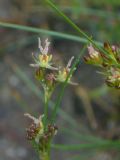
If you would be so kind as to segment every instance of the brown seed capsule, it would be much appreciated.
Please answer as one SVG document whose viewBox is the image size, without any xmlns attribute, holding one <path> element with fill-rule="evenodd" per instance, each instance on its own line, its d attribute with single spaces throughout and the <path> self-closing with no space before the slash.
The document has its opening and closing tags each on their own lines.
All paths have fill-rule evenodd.
<svg viewBox="0 0 120 160">
<path fill-rule="evenodd" d="M 44 78 L 44 74 L 42 69 L 40 68 L 38 68 L 35 73 L 35 77 L 39 80 L 43 80 Z"/>
<path fill-rule="evenodd" d="M 38 127 L 36 127 L 36 124 L 32 123 L 29 128 L 26 129 L 27 135 L 26 135 L 28 140 L 31 140 L 35 138 L 38 132 L 39 132 Z"/>
<path fill-rule="evenodd" d="M 52 86 L 54 84 L 55 80 L 55 75 L 52 73 L 50 73 L 46 75 L 46 81 L 48 85 Z"/>
</svg>

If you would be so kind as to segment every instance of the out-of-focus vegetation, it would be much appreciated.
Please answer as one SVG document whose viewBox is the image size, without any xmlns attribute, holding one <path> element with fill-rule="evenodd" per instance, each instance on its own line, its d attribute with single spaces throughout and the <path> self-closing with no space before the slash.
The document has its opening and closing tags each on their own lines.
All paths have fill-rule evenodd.
<svg viewBox="0 0 120 160">
<path fill-rule="evenodd" d="M 0 152 L 2 159 L 8 160 L 31 159 L 37 159 L 35 154 L 29 146 L 28 142 L 24 140 L 25 136 L 24 129 L 26 125 L 23 116 L 24 111 L 39 115 L 39 113 L 43 111 L 42 96 L 41 88 L 34 78 L 33 71 L 29 66 L 32 60 L 31 53 L 36 49 L 37 53 L 37 37 L 40 36 L 42 38 L 48 37 L 52 42 L 51 52 L 56 56 L 56 62 L 64 64 L 73 55 L 76 57 L 82 49 L 82 47 L 87 41 L 83 36 L 79 37 L 78 33 L 61 17 L 44 1 L 40 0 L 35 1 L 31 0 L 22 1 L 16 0 L 0 0 L 0 33 L 1 37 L 0 48 L 0 72 L 1 76 L 0 81 L 0 107 L 0 126 L 1 130 L 0 139 Z M 78 67 L 75 73 L 75 79 L 80 85 L 76 87 L 68 87 L 60 107 L 58 121 L 59 131 L 55 141 L 53 147 L 53 159 L 63 159 L 76 160 L 80 159 L 99 160 L 99 159 L 108 160 L 114 159 L 119 160 L 120 156 L 119 152 L 120 146 L 120 104 L 120 91 L 118 90 L 111 89 L 104 85 L 104 80 L 100 74 L 96 73 L 96 68 L 84 64 L 81 57 L 81 63 Z M 55 4 L 64 13 L 89 36 L 90 36 L 101 45 L 104 41 L 108 41 L 112 44 L 120 45 L 120 2 L 117 0 L 104 0 L 99 1 L 95 0 L 61 0 L 57 1 L 54 0 Z M 53 102 L 51 102 L 51 107 L 60 91 L 59 87 L 55 94 L 53 97 Z M 78 145 L 71 147 L 70 144 L 76 144 L 77 142 Z M 86 54 L 87 50 L 83 53 Z M 63 146 L 62 144 L 67 144 Z"/>
</svg>

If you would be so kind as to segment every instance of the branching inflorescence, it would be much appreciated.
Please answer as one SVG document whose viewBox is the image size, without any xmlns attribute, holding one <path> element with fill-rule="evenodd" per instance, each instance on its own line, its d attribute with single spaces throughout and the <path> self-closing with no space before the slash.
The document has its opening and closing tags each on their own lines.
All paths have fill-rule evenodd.
<svg viewBox="0 0 120 160">
<path fill-rule="evenodd" d="M 54 90 L 57 85 L 62 83 L 66 83 L 74 85 L 76 85 L 76 83 L 72 82 L 71 79 L 72 75 L 71 70 L 75 71 L 75 67 L 71 69 L 71 65 L 74 58 L 75 57 L 71 57 L 66 66 L 67 67 L 56 66 L 52 65 L 55 64 L 53 58 L 52 54 L 49 54 L 49 47 L 50 43 L 47 38 L 45 41 L 45 47 L 42 47 L 40 38 L 38 38 L 38 47 L 40 50 L 40 52 L 36 57 L 33 53 L 32 55 L 35 63 L 29 65 L 35 68 L 35 77 L 40 83 L 43 88 L 44 92 L 44 100 L 45 104 L 44 109 L 44 114 L 39 116 L 39 118 L 34 117 L 28 113 L 25 114 L 28 118 L 32 120 L 32 121 L 31 125 L 27 128 L 27 139 L 33 142 L 37 147 L 40 157 L 41 160 L 50 160 L 50 156 L 51 142 L 54 137 L 56 134 L 58 129 L 56 125 L 48 119 L 48 109 L 49 101 Z M 94 48 L 91 43 L 88 47 L 88 55 L 84 57 L 85 63 L 95 65 L 100 67 L 103 68 L 103 72 L 106 78 L 106 82 L 108 86 L 113 87 L 119 89 L 120 87 L 120 50 L 117 46 L 112 46 L 108 43 L 104 43 L 103 53 L 99 50 Z M 56 112 L 56 108 L 53 107 L 53 111 Z M 52 116 L 51 119 L 53 118 Z"/>
<path fill-rule="evenodd" d="M 55 88 L 58 84 L 66 82 L 66 79 L 68 84 L 76 85 L 76 83 L 72 82 L 71 79 L 72 75 L 69 75 L 71 68 L 71 64 L 74 58 L 73 56 L 68 62 L 67 66 L 65 67 L 57 67 L 53 65 L 53 58 L 52 54 L 49 54 L 49 47 L 50 43 L 47 38 L 45 41 L 45 47 L 42 47 L 40 38 L 38 38 L 38 47 L 40 50 L 40 52 L 36 57 L 33 53 L 32 55 L 35 63 L 29 65 L 35 68 L 35 76 L 36 78 L 40 83 L 43 88 L 44 92 L 44 102 L 45 100 L 44 114 L 40 116 L 39 117 L 38 119 L 34 117 L 28 113 L 25 114 L 28 118 L 32 120 L 32 124 L 27 128 L 27 139 L 35 143 L 36 147 L 37 146 L 40 157 L 41 160 L 49 160 L 50 158 L 50 145 L 53 138 L 56 134 L 58 129 L 56 125 L 50 123 L 48 117 L 48 107 L 49 101 L 53 92 Z M 68 75 L 69 77 L 67 80 Z"/>
<path fill-rule="evenodd" d="M 100 51 L 96 49 L 92 46 L 92 45 L 91 43 L 89 47 L 88 45 L 88 55 L 84 57 L 85 62 L 88 64 L 90 64 L 98 66 L 103 68 L 103 74 L 105 75 L 106 79 L 106 81 L 105 79 L 107 85 L 111 87 L 113 87 L 119 89 L 120 89 L 120 48 L 119 48 L 116 46 L 112 45 L 112 46 L 108 43 L 104 43 L 104 50 L 105 52 L 103 53 Z"/>
</svg>

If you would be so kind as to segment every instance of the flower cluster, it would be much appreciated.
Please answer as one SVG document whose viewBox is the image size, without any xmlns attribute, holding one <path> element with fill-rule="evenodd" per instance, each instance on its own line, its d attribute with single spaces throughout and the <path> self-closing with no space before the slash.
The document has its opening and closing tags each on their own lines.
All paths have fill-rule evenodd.
<svg viewBox="0 0 120 160">
<path fill-rule="evenodd" d="M 102 57 L 99 51 L 95 50 L 93 46 L 92 45 L 91 43 L 89 47 L 88 45 L 88 55 L 84 57 L 85 62 L 88 64 L 101 65 L 102 65 L 103 61 Z"/>
<path fill-rule="evenodd" d="M 47 151 L 49 143 L 56 134 L 58 129 L 57 126 L 49 124 L 48 125 L 46 130 L 44 130 L 43 119 L 42 121 L 43 115 L 38 118 L 38 119 L 34 117 L 27 113 L 25 114 L 24 115 L 32 120 L 32 122 L 30 126 L 28 126 L 30 127 L 26 129 L 27 135 L 26 135 L 28 140 L 33 141 L 38 145 L 39 149 L 40 152 L 43 153 L 43 151 Z"/>
<path fill-rule="evenodd" d="M 42 120 L 43 116 L 43 115 L 38 118 L 38 119 L 32 116 L 28 113 L 24 114 L 24 115 L 32 120 L 32 124 L 29 126 L 30 127 L 26 129 L 27 135 L 27 139 L 30 140 L 35 140 L 36 143 L 39 143 L 39 137 L 42 136 L 44 132 L 44 128 Z"/>
<path fill-rule="evenodd" d="M 44 158 L 49 155 L 49 146 L 51 142 L 51 141 L 56 134 L 57 132 L 57 128 L 55 125 L 51 124 L 49 124 L 48 115 L 48 103 L 53 92 L 55 88 L 58 84 L 66 82 L 73 85 L 75 85 L 77 84 L 71 81 L 72 74 L 70 74 L 72 61 L 73 61 L 74 57 L 71 58 L 66 66 L 67 67 L 61 67 L 59 66 L 57 67 L 53 65 L 54 63 L 52 54 L 49 53 L 49 47 L 50 43 L 47 38 L 45 41 L 45 45 L 44 47 L 42 46 L 40 38 L 38 38 L 38 43 L 39 53 L 36 57 L 34 54 L 32 54 L 34 62 L 35 63 L 29 65 L 35 68 L 35 77 L 40 83 L 44 90 L 44 96 L 45 102 L 44 115 L 46 116 L 40 116 L 38 119 L 34 117 L 27 113 L 25 116 L 29 117 L 32 121 L 31 125 L 26 129 L 27 135 L 27 139 L 31 141 L 34 141 L 37 146 L 38 146 L 41 159 L 42 160 L 42 159 L 46 160 L 48 158 Z"/>
<path fill-rule="evenodd" d="M 102 67 L 104 71 L 103 71 L 106 76 L 106 82 L 108 86 L 113 87 L 119 89 L 120 87 L 120 48 L 119 48 L 116 46 L 112 45 L 112 46 L 108 43 L 104 43 L 104 48 L 103 46 L 104 53 L 99 50 L 95 49 L 92 45 L 91 43 L 89 47 L 88 45 L 88 55 L 84 57 L 84 59 L 87 64 L 91 64 Z"/>
<path fill-rule="evenodd" d="M 49 99 L 52 93 L 54 88 L 57 84 L 62 83 L 66 81 L 67 77 L 68 76 L 71 69 L 71 64 L 74 58 L 75 57 L 71 57 L 71 58 L 68 62 L 67 66 L 63 68 L 64 67 L 57 67 L 53 66 L 53 58 L 52 54 L 49 54 L 49 49 L 50 41 L 49 43 L 47 38 L 45 41 L 45 47 L 42 46 L 40 38 L 38 38 L 38 48 L 40 49 L 40 53 L 36 57 L 33 53 L 33 58 L 35 62 L 36 63 L 32 64 L 29 65 L 36 68 L 35 76 L 38 81 L 39 79 L 39 81 L 44 89 L 45 93 L 46 94 L 48 99 Z M 76 83 L 71 82 L 71 79 L 72 75 L 68 78 L 67 83 L 74 85 L 76 85 Z"/>
<path fill-rule="evenodd" d="M 116 89 L 120 89 L 120 69 L 118 68 L 111 67 L 109 71 L 109 73 L 106 79 L 106 82 L 108 86 L 118 88 Z"/>
</svg>

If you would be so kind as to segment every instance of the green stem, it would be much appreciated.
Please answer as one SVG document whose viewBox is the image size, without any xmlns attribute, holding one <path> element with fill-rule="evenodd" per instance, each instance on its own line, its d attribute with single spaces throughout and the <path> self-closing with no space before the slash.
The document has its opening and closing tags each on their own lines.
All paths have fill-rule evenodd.
<svg viewBox="0 0 120 160">
<path fill-rule="evenodd" d="M 48 99 L 49 95 L 48 97 L 48 92 L 45 88 L 45 95 L 44 93 L 45 98 L 45 102 L 44 113 L 44 123 L 43 121 L 44 125 L 44 129 L 46 130 L 47 123 L 48 115 L 48 107 L 49 97 Z"/>
<path fill-rule="evenodd" d="M 82 50 L 76 59 L 73 65 L 72 66 L 70 71 L 64 83 L 63 84 L 61 91 L 59 95 L 53 108 L 52 117 L 51 115 L 52 119 L 51 117 L 51 123 L 55 123 L 54 122 L 56 118 L 57 113 L 60 105 L 61 100 L 63 96 L 65 88 L 66 88 L 69 77 L 73 74 L 75 68 L 80 61 L 80 59 L 82 55 L 83 54 L 87 44 L 83 47 L 83 49 Z"/>
<path fill-rule="evenodd" d="M 43 150 L 39 152 L 39 156 L 40 160 L 50 160 L 50 156 L 51 148 L 51 140 L 50 140 L 47 145 Z"/>
<path fill-rule="evenodd" d="M 40 153 L 40 157 L 39 155 L 40 160 L 50 160 L 50 156 L 49 152 L 44 152 Z"/>
<path fill-rule="evenodd" d="M 51 148 L 51 141 L 50 139 L 48 146 L 48 154 L 50 158 Z"/>
<path fill-rule="evenodd" d="M 28 31 L 26 32 L 41 33 L 46 35 L 50 35 L 55 37 L 59 37 L 65 39 L 72 40 L 77 42 L 86 43 L 87 41 L 86 39 L 73 35 L 65 33 L 57 32 L 43 29 L 34 27 L 27 26 L 14 24 L 13 23 L 9 23 L 1 22 L 0 20 L 0 26 L 7 28 L 10 28 L 19 30 Z M 101 46 L 102 46 L 102 43 L 96 41 L 97 44 Z"/>
</svg>

